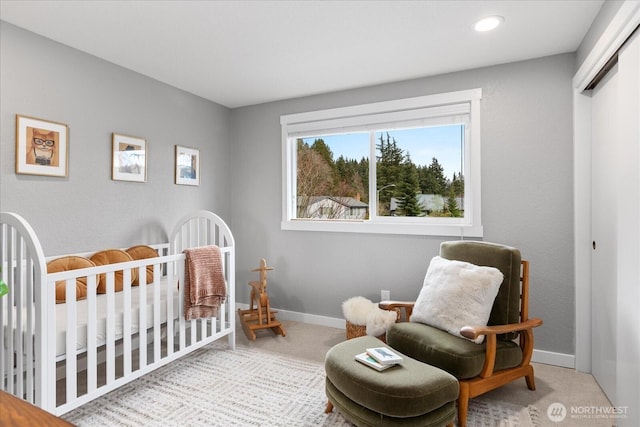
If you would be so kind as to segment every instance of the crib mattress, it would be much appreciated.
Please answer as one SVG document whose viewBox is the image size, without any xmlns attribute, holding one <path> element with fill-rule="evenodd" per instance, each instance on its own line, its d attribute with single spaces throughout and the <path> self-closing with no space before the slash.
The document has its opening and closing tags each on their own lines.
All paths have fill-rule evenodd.
<svg viewBox="0 0 640 427">
<path fill-rule="evenodd" d="M 67 304 L 56 304 L 56 357 L 58 358 L 66 353 Z M 107 294 L 98 294 L 96 300 L 96 339 L 98 345 L 105 344 L 107 337 Z M 76 350 L 81 351 L 87 348 L 87 326 L 88 300 L 81 300 L 76 303 L 77 314 L 76 341 Z M 173 304 L 173 318 L 178 319 L 178 293 L 177 286 L 172 287 L 168 296 L 165 277 L 160 282 L 161 289 L 160 296 L 160 323 L 164 324 L 167 320 L 167 299 Z M 116 339 L 122 338 L 124 331 L 124 292 L 116 292 L 114 298 L 114 331 Z M 131 333 L 137 333 L 140 329 L 140 297 L 139 286 L 131 287 L 131 304 L 129 308 L 131 315 Z M 155 284 L 146 285 L 146 324 L 145 329 L 152 327 L 154 323 L 153 301 Z"/>
</svg>

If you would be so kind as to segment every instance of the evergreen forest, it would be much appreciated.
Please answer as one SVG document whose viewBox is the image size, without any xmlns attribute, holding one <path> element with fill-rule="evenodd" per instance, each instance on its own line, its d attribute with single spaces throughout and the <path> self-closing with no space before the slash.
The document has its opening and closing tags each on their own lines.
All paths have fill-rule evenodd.
<svg viewBox="0 0 640 427">
<path fill-rule="evenodd" d="M 395 138 L 379 133 L 376 145 L 377 151 L 376 163 L 377 193 L 379 201 L 378 215 L 458 217 L 464 216 L 458 201 L 464 197 L 464 180 L 461 173 L 454 173 L 451 179 L 445 177 L 443 168 L 434 156 L 430 165 L 415 165 L 411 159 L 410 154 L 399 147 Z M 311 144 L 301 139 L 297 139 L 297 178 L 298 218 L 312 218 L 309 209 L 314 200 L 326 196 L 336 199 L 343 198 L 353 198 L 369 205 L 369 158 L 364 156 L 360 159 L 350 159 L 340 155 L 336 160 L 330 148 L 323 139 L 317 138 Z M 437 195 L 442 197 L 443 202 L 439 209 L 429 209 L 420 203 L 420 195 Z M 390 211 L 392 197 L 397 201 L 394 211 Z"/>
</svg>

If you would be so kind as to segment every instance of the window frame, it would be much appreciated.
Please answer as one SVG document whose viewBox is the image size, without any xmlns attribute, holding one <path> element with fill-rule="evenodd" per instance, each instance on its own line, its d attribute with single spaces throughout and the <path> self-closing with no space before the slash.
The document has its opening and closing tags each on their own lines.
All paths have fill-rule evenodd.
<svg viewBox="0 0 640 427">
<path fill-rule="evenodd" d="M 481 217 L 481 158 L 480 103 L 483 91 L 479 88 L 467 90 L 330 109 L 284 115 L 280 119 L 282 138 L 282 211 L 281 230 L 288 230 L 397 234 L 442 236 L 483 237 Z M 317 220 L 296 217 L 296 196 L 295 192 L 297 175 L 297 138 L 304 134 L 319 134 L 339 130 L 346 132 L 350 129 L 361 129 L 369 123 L 373 127 L 396 121 L 432 120 L 440 116 L 449 117 L 464 110 L 468 120 L 465 129 L 464 159 L 465 197 L 465 216 L 460 218 L 416 217 L 400 217 L 378 216 L 376 202 L 376 144 L 370 144 L 369 193 L 369 220 Z"/>
</svg>

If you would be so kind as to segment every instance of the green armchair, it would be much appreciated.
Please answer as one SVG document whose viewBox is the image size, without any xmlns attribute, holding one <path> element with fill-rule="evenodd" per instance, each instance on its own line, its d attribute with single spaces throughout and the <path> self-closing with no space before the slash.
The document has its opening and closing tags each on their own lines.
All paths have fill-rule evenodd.
<svg viewBox="0 0 640 427">
<path fill-rule="evenodd" d="M 387 344 L 408 356 L 448 372 L 458 379 L 460 386 L 460 394 L 457 402 L 458 420 L 460 426 L 465 426 L 469 400 L 524 376 L 529 390 L 535 390 L 534 371 L 530 363 L 533 349 L 533 328 L 542 325 L 542 319 L 528 319 L 529 263 L 521 259 L 520 250 L 510 247 L 486 242 L 466 241 L 454 241 L 441 243 L 440 257 L 449 260 L 463 261 L 478 266 L 494 267 L 502 272 L 504 279 L 498 290 L 486 325 L 468 325 L 460 328 L 460 337 L 426 324 L 411 321 L 414 303 L 388 301 L 380 303 L 380 308 L 397 311 L 399 321 L 387 330 L 386 338 Z M 470 341 L 482 335 L 486 337 L 480 345 Z"/>
</svg>

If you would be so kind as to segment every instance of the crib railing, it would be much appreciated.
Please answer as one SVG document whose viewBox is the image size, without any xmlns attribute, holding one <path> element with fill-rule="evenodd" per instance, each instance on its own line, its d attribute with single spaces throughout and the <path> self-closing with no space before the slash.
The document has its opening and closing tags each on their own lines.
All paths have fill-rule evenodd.
<svg viewBox="0 0 640 427">
<path fill-rule="evenodd" d="M 45 363 L 42 350 L 47 347 L 46 336 L 38 332 L 46 328 L 47 307 L 35 284 L 45 282 L 46 270 L 42 249 L 31 226 L 20 216 L 9 213 L 0 213 L 0 247 L 2 267 L 2 278 L 9 287 L 9 293 L 0 299 L 0 316 L 3 326 L 0 330 L 0 377 L 2 389 L 12 394 L 23 398 L 42 407 L 49 407 L 49 402 L 45 390 L 36 386 L 44 382 Z M 24 333 L 15 333 L 11 325 Z M 36 338 L 25 340 L 25 336 Z"/>
<path fill-rule="evenodd" d="M 176 285 L 182 277 L 173 275 L 174 269 L 169 268 L 167 277 L 161 276 L 165 265 L 183 261 L 183 254 L 148 259 L 51 274 L 47 276 L 48 287 L 53 287 L 57 281 L 65 281 L 67 298 L 64 306 L 66 319 L 64 352 L 62 356 L 58 355 L 58 343 L 49 345 L 47 360 L 51 361 L 47 371 L 56 373 L 49 381 L 57 385 L 57 389 L 64 391 L 64 396 L 58 395 L 56 412 L 63 413 L 118 387 L 160 366 L 162 362 L 161 351 L 163 324 L 173 321 L 173 316 L 162 319 L 159 312 L 163 309 L 170 313 L 175 303 L 169 298 L 161 299 L 161 292 L 173 296 Z M 75 284 L 78 277 L 84 277 L 87 283 L 86 318 L 81 318 L 75 296 Z M 106 294 L 98 295 L 96 291 L 98 278 L 104 273 L 107 286 Z M 123 290 L 115 293 L 115 274 L 123 274 Z M 152 266 L 154 271 L 152 283 L 146 284 L 146 266 Z M 137 270 L 140 283 L 135 287 L 130 283 L 133 270 Z M 56 320 L 49 325 L 49 336 L 57 336 Z M 147 285 L 152 286 L 151 301 L 147 301 Z M 106 305 L 105 316 L 98 315 L 100 305 Z M 104 329 L 99 337 L 99 322 L 104 322 Z M 152 344 L 152 352 L 149 360 L 147 351 Z M 87 335 L 79 340 L 78 331 Z M 134 305 L 132 296 L 138 294 L 137 301 Z M 171 356 L 172 348 L 163 352 Z M 120 304 L 116 304 L 116 298 L 121 299 Z M 79 342 L 84 344 L 78 349 Z"/>
<path fill-rule="evenodd" d="M 233 237 L 225 223 L 211 212 L 201 211 L 182 219 L 171 237 L 169 254 L 148 259 L 47 274 L 46 261 L 37 237 L 27 222 L 18 215 L 2 212 L 0 233 L 3 280 L 10 285 L 10 293 L 0 299 L 0 388 L 57 415 L 61 415 L 221 337 L 227 336 L 230 348 L 235 348 L 234 296 L 235 286 L 235 257 Z M 220 307 L 218 318 L 184 321 L 184 294 L 174 291 L 184 278 L 184 248 L 217 244 L 223 256 L 223 268 L 228 287 L 227 302 Z M 57 351 L 55 282 L 64 281 L 66 288 L 66 301 L 64 305 L 66 320 L 64 352 Z M 79 276 L 87 280 L 87 301 L 77 302 L 75 288 Z M 96 315 L 99 304 L 106 304 L 105 333 L 99 337 L 97 332 L 100 320 Z M 103 296 L 96 293 L 96 286 L 101 274 L 106 275 L 107 291 Z M 123 274 L 123 291 L 114 293 L 116 273 Z M 146 266 L 153 266 L 153 279 L 151 284 L 146 283 Z M 86 304 L 86 319 L 79 319 L 78 308 L 80 303 Z M 137 287 L 131 285 L 131 275 L 137 270 L 140 283 Z M 78 347 L 78 333 L 87 333 L 82 346 Z M 86 329 L 77 327 L 84 322 Z"/>
</svg>

